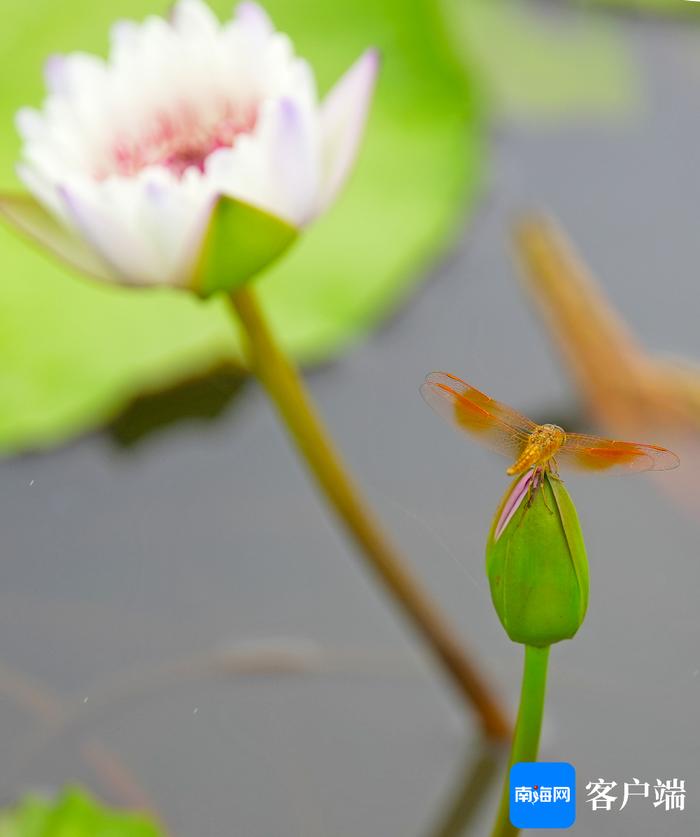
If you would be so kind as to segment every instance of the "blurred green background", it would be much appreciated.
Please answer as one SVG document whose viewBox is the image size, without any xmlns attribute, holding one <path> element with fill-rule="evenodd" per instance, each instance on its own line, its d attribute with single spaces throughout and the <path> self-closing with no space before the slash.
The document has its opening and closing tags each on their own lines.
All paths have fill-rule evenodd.
<svg viewBox="0 0 700 837">
<path fill-rule="evenodd" d="M 609 27 L 583 17 L 560 26 L 530 17 L 523 3 L 486 0 L 435 2 L 431 0 L 352 0 L 330 4 L 315 0 L 274 0 L 266 5 L 278 26 L 292 36 L 300 53 L 312 62 L 324 92 L 368 45 L 378 45 L 384 55 L 380 84 L 357 170 L 339 204 L 309 231 L 295 250 L 259 282 L 270 318 L 284 344 L 302 361 L 319 361 L 335 356 L 399 304 L 462 227 L 480 189 L 484 193 L 489 160 L 488 115 L 499 109 L 540 119 L 577 110 L 613 110 L 634 98 L 625 53 Z M 238 340 L 217 301 L 206 305 L 171 291 L 133 291 L 95 286 L 75 278 L 0 228 L 0 403 L 0 450 L 8 452 L 56 443 L 112 417 L 140 392 L 159 389 L 214 367 L 240 362 Z M 0 102 L 0 188 L 18 188 L 13 169 L 20 153 L 13 118 L 20 106 L 40 104 L 43 96 L 42 67 L 49 54 L 77 50 L 106 53 L 108 28 L 115 19 L 163 12 L 168 4 L 133 0 L 47 2 L 2 0 L 3 30 L 0 36 L 0 71 L 6 80 Z M 230 4 L 219 0 L 213 5 L 222 17 L 229 13 Z"/>
</svg>

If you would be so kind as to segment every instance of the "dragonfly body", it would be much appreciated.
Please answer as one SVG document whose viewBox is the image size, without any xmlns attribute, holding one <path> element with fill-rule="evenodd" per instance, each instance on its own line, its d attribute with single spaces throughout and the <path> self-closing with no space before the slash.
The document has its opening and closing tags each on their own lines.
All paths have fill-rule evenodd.
<svg viewBox="0 0 700 837">
<path fill-rule="evenodd" d="M 537 425 L 530 435 L 522 452 L 512 466 L 507 469 L 507 474 L 514 475 L 522 473 L 535 466 L 545 466 L 550 467 L 554 456 L 564 443 L 566 439 L 566 432 L 560 427 L 553 424 Z"/>
<path fill-rule="evenodd" d="M 509 475 L 521 474 L 532 468 L 544 468 L 555 472 L 561 467 L 588 471 L 626 473 L 653 470 L 668 470 L 678 466 L 679 460 L 673 452 L 656 445 L 612 440 L 592 435 L 566 432 L 555 424 L 537 424 L 508 406 L 493 399 L 455 376 L 442 372 L 434 372 L 428 375 L 420 391 L 426 401 L 451 424 L 468 433 L 488 447 L 510 458 L 513 464 L 506 470 Z"/>
</svg>

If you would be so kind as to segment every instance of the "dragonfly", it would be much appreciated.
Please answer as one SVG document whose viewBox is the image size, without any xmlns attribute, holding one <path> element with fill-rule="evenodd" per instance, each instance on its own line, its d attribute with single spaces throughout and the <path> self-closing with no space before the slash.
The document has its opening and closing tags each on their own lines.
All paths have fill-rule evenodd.
<svg viewBox="0 0 700 837">
<path fill-rule="evenodd" d="M 506 405 L 493 399 L 454 375 L 443 372 L 430 373 L 421 387 L 422 397 L 436 412 L 457 428 L 471 435 L 487 447 L 510 458 L 513 463 L 505 472 L 510 475 L 519 475 L 531 469 L 546 470 L 556 475 L 560 466 L 581 471 L 622 473 L 669 470 L 679 466 L 679 456 L 666 448 L 655 445 L 606 439 L 599 436 L 567 432 L 556 424 L 538 424 Z"/>
</svg>

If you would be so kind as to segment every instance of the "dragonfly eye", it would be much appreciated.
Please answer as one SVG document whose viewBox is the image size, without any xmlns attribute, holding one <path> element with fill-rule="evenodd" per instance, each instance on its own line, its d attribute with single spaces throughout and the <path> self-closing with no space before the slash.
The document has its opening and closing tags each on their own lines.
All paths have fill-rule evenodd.
<svg viewBox="0 0 700 837">
<path fill-rule="evenodd" d="M 567 437 L 565 431 L 560 426 L 553 424 L 547 424 L 545 426 L 547 430 L 549 439 L 551 439 L 555 444 L 560 446 L 564 444 Z"/>
</svg>

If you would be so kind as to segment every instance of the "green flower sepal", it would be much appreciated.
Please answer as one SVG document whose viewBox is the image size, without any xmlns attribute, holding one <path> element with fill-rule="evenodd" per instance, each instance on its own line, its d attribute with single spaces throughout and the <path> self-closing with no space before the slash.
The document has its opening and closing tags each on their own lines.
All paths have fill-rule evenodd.
<svg viewBox="0 0 700 837">
<path fill-rule="evenodd" d="M 542 647 L 573 637 L 583 622 L 588 604 L 589 580 L 587 557 L 577 512 L 563 482 L 545 471 L 536 468 L 517 478 L 506 493 L 500 505 L 490 532 L 486 549 L 486 565 L 493 603 L 502 624 L 511 640 L 528 645 Z"/>
</svg>

